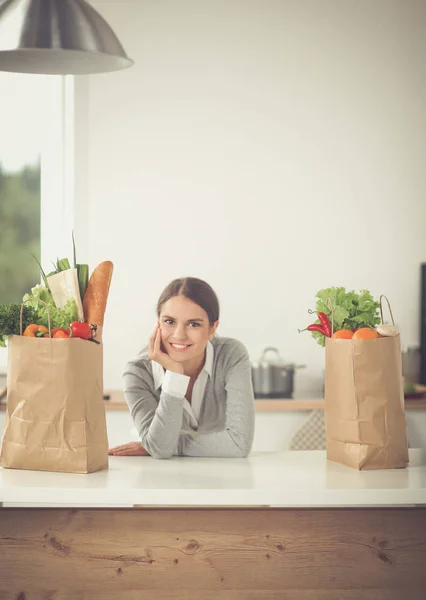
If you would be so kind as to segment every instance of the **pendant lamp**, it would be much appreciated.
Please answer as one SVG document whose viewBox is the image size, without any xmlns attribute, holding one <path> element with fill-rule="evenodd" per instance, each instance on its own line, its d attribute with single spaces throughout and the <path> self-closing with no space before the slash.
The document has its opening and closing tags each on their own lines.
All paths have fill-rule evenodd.
<svg viewBox="0 0 426 600">
<path fill-rule="evenodd" d="M 109 72 L 123 69 L 131 66 L 133 62 L 126 54 L 118 38 L 103 17 L 86 0 L 0 0 L 0 71 L 23 73 L 73 75 Z"/>
</svg>

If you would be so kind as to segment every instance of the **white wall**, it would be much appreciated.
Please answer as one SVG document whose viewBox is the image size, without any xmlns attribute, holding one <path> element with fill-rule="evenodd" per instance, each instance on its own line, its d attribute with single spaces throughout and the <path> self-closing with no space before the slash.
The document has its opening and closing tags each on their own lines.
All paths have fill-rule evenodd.
<svg viewBox="0 0 426 600">
<path fill-rule="evenodd" d="M 167 0 L 103 1 L 93 2 L 114 28 L 136 65 L 127 71 L 79 79 L 78 165 L 86 171 L 79 183 L 81 219 L 77 232 L 92 267 L 101 260 L 110 259 L 116 264 L 105 329 L 105 388 L 120 388 L 123 364 L 143 346 L 155 323 L 155 303 L 160 291 L 174 277 L 189 275 L 205 278 L 216 290 L 223 306 L 219 334 L 241 338 L 255 359 L 266 345 L 277 345 L 286 359 L 309 365 L 297 381 L 298 395 L 320 395 L 324 353 L 306 333 L 298 335 L 297 328 L 308 324 L 316 290 L 331 285 L 370 289 L 374 295 L 388 294 L 402 332 L 402 344 L 411 345 L 419 342 L 419 264 L 426 259 L 426 179 L 424 168 L 426 145 L 426 3 L 419 0 L 214 0 Z M 83 195 L 88 207 L 81 208 Z"/>
</svg>

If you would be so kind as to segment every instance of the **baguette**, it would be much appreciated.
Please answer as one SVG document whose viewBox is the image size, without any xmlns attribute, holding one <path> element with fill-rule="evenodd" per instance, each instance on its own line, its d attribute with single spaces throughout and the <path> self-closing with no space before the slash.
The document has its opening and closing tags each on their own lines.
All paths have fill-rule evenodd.
<svg viewBox="0 0 426 600">
<path fill-rule="evenodd" d="M 108 296 L 113 270 L 113 263 L 110 261 L 103 261 L 94 270 L 91 275 L 89 281 L 83 300 L 84 320 L 88 323 L 103 326 Z"/>
</svg>

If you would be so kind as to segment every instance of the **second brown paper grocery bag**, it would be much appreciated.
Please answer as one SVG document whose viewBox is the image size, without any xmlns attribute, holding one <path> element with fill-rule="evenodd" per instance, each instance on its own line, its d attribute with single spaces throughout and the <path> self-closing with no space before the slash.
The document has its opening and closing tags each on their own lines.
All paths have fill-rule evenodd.
<svg viewBox="0 0 426 600">
<path fill-rule="evenodd" d="M 325 409 L 327 459 L 358 469 L 386 469 L 407 467 L 408 461 L 408 450 L 403 392 L 400 336 L 368 340 L 344 340 L 330 338 L 326 340 Z"/>
</svg>

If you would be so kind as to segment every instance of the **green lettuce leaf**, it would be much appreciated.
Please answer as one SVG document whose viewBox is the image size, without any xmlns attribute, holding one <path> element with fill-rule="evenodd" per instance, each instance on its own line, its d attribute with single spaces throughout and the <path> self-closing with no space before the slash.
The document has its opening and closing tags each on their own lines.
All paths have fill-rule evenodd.
<svg viewBox="0 0 426 600">
<path fill-rule="evenodd" d="M 51 328 L 68 328 L 71 322 L 78 321 L 78 317 L 77 306 L 74 299 L 70 299 L 63 308 L 57 308 L 49 289 L 45 286 L 39 284 L 31 289 L 31 293 L 24 296 L 23 300 L 30 300 L 25 304 L 34 308 L 37 314 L 36 323 L 48 327 L 48 310 L 49 308 Z M 48 309 L 45 305 L 37 301 L 38 298 L 43 301 L 48 305 Z"/>
<path fill-rule="evenodd" d="M 373 328 L 380 323 L 379 308 L 379 303 L 372 296 L 368 290 L 362 290 L 358 293 L 353 290 L 348 291 L 343 287 L 330 287 L 319 291 L 316 296 L 317 300 L 316 309 L 319 312 L 324 312 L 332 323 L 332 317 L 334 321 L 334 331 L 341 329 L 346 329 L 351 330 L 362 327 L 369 327 Z M 325 339 L 324 335 L 318 332 L 312 332 L 312 335 L 319 345 L 325 347 Z M 334 306 L 333 315 L 329 302 Z"/>
</svg>

